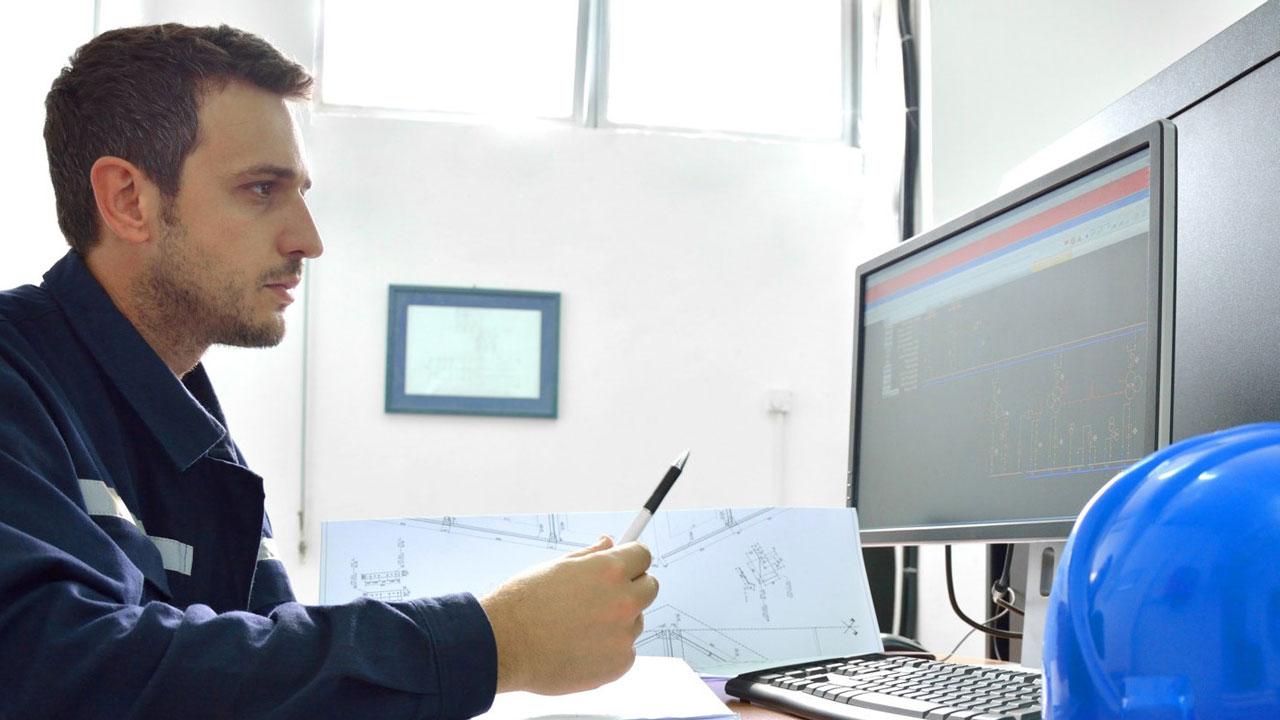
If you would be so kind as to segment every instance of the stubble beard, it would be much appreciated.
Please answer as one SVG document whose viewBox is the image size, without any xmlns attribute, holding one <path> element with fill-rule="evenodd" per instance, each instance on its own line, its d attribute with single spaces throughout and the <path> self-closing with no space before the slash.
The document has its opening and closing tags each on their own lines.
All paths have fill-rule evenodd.
<svg viewBox="0 0 1280 720">
<path fill-rule="evenodd" d="M 257 348 L 276 346 L 283 340 L 285 325 L 282 315 L 273 313 L 267 320 L 255 320 L 250 302 L 260 285 L 247 289 L 238 287 L 233 277 L 221 276 L 226 271 L 200 256 L 187 241 L 187 228 L 174 216 L 172 206 L 162 209 L 163 226 L 157 259 L 142 275 L 135 287 L 135 295 L 149 330 L 175 347 L 202 349 L 215 344 Z M 276 277 L 300 272 L 300 261 L 291 261 L 289 266 L 269 275 Z"/>
</svg>

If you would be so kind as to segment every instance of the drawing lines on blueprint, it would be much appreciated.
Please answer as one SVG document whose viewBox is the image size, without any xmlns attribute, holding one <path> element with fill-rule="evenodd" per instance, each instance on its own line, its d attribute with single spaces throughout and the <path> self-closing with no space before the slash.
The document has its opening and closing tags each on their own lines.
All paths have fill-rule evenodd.
<svg viewBox="0 0 1280 720">
<path fill-rule="evenodd" d="M 695 618 L 679 608 L 669 604 L 665 604 L 645 612 L 645 629 L 636 642 L 637 652 L 683 658 L 692 665 L 769 659 L 768 654 L 755 649 L 725 632 Z"/>
<path fill-rule="evenodd" d="M 753 543 L 747 551 L 745 563 L 734 568 L 743 584 L 744 601 L 750 601 L 753 594 L 759 600 L 762 618 L 766 622 L 770 621 L 768 602 L 770 591 L 782 592 L 786 598 L 794 598 L 791 580 L 782 571 L 786 565 L 775 547 L 766 551 L 760 543 Z"/>
<path fill-rule="evenodd" d="M 742 511 L 731 509 L 701 512 L 693 511 L 681 514 L 669 513 L 657 517 L 650 527 L 652 531 L 648 538 L 656 567 L 666 567 L 689 558 L 719 543 L 739 535 L 755 526 L 780 516 L 787 511 L 779 508 L 760 508 Z"/>
<path fill-rule="evenodd" d="M 396 547 L 396 567 L 365 572 L 361 572 L 360 560 L 356 557 L 352 557 L 349 564 L 350 571 L 349 582 L 351 588 L 361 595 L 369 598 L 386 602 L 393 602 L 407 599 L 412 595 L 405 579 L 409 573 L 406 567 L 405 546 L 404 538 L 399 538 Z"/>
<path fill-rule="evenodd" d="M 642 654 L 655 654 L 673 657 L 681 657 L 695 667 L 728 663 L 775 659 L 780 657 L 776 648 L 780 642 L 799 656 L 805 653 L 822 654 L 832 647 L 830 639 L 859 635 L 857 619 L 849 618 L 836 625 L 771 626 L 767 625 L 731 627 L 715 626 L 696 617 L 679 607 L 669 604 L 664 604 L 645 613 L 645 629 L 636 642 L 637 651 Z"/>
<path fill-rule="evenodd" d="M 463 517 L 449 516 L 388 521 L 411 529 L 453 534 L 481 539 L 520 544 L 568 553 L 594 545 L 597 536 L 589 532 L 573 531 L 568 514 L 560 513 L 483 517 Z"/>
<path fill-rule="evenodd" d="M 388 602 L 403 600 L 414 596 L 405 578 L 409 575 L 405 553 L 407 535 L 410 543 L 419 532 L 445 533 L 478 541 L 505 542 L 564 553 L 591 546 L 595 537 L 585 533 L 582 540 L 566 530 L 565 514 L 543 514 L 514 516 L 461 518 L 450 516 L 431 518 L 409 518 L 397 520 L 374 520 L 369 522 L 400 528 L 395 541 L 395 567 L 379 566 L 373 570 L 367 570 L 356 555 L 350 558 L 349 587 L 359 595 Z"/>
</svg>

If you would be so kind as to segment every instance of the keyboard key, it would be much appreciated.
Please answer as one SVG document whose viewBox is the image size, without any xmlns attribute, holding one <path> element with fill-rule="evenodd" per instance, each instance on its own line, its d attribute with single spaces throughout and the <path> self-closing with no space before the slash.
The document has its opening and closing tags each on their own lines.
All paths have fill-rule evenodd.
<svg viewBox="0 0 1280 720">
<path fill-rule="evenodd" d="M 826 685 L 816 694 L 826 699 L 834 699 L 837 694 L 849 689 L 843 686 L 833 685 Z"/>
<path fill-rule="evenodd" d="M 850 688 L 847 688 L 834 695 L 831 699 L 847 704 L 849 703 L 849 699 L 858 695 L 863 694 L 863 691 Z"/>
<path fill-rule="evenodd" d="M 996 716 L 1017 718 L 1021 720 L 1026 717 L 1025 713 L 1033 710 L 1036 714 L 1035 716 L 1038 720 L 1040 712 L 1039 708 L 1034 704 L 1028 703 L 1001 707 L 989 710 L 987 712 Z"/>
<path fill-rule="evenodd" d="M 940 706 L 936 703 L 915 700 L 882 693 L 865 693 L 850 699 L 849 704 L 851 705 L 890 712 L 894 712 L 911 717 L 923 718 L 930 711 Z"/>
</svg>

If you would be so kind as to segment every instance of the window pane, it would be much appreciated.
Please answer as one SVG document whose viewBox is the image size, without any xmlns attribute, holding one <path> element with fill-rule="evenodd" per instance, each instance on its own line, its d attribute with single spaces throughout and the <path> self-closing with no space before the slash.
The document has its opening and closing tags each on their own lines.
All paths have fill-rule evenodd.
<svg viewBox="0 0 1280 720">
<path fill-rule="evenodd" d="M 840 0 L 608 0 L 608 93 L 606 117 L 612 123 L 708 129 L 835 139 L 843 136 L 843 61 L 842 4 Z"/>
<path fill-rule="evenodd" d="M 551 117 L 572 116 L 577 48 L 578 0 L 418 0 L 326 0 L 324 5 L 322 99 L 331 104 L 437 111 Z"/>
</svg>

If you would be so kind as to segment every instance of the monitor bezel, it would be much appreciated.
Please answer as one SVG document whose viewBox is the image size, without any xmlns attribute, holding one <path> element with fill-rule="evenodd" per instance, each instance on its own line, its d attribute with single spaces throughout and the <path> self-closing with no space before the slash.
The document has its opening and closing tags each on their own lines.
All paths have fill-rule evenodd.
<svg viewBox="0 0 1280 720">
<path fill-rule="evenodd" d="M 846 506 L 858 508 L 858 420 L 861 396 L 860 357 L 863 341 L 862 318 L 867 276 L 887 266 L 936 245 L 991 218 L 1025 204 L 1134 153 L 1149 149 L 1151 161 L 1150 192 L 1150 248 L 1155 257 L 1150 264 L 1150 285 L 1156 289 L 1157 326 L 1156 407 L 1150 409 L 1156 418 L 1153 443 L 1156 450 L 1169 444 L 1172 389 L 1174 252 L 1175 246 L 1175 131 L 1172 122 L 1160 120 L 1102 147 L 962 215 L 917 236 L 858 266 L 856 274 L 852 392 Z M 1045 518 L 936 525 L 865 528 L 865 517 L 859 511 L 863 545 L 925 544 L 930 543 L 1055 541 L 1067 538 L 1076 518 Z"/>
</svg>

